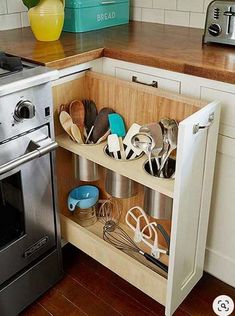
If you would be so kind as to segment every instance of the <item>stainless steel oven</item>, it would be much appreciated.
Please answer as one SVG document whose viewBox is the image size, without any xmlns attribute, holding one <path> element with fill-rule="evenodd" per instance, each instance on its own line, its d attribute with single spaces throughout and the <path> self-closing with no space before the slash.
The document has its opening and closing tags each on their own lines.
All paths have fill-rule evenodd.
<svg viewBox="0 0 235 316">
<path fill-rule="evenodd" d="M 56 245 L 56 234 L 54 205 L 52 179 L 52 162 L 51 151 L 57 147 L 55 142 L 50 139 L 48 131 L 48 126 L 44 126 L 24 135 L 4 143 L 0 145 L 0 252 L 0 283 L 4 282 L 44 253 Z"/>
<path fill-rule="evenodd" d="M 0 268 L 0 316 L 15 316 L 62 277 L 62 272 L 59 223 L 56 205 L 56 193 L 54 163 L 54 150 L 58 147 L 54 139 L 53 124 L 52 94 L 50 80 L 57 73 L 40 67 L 26 72 L 16 74 L 12 77 L 7 77 L 7 82 L 4 78 L 0 78 Z"/>
</svg>

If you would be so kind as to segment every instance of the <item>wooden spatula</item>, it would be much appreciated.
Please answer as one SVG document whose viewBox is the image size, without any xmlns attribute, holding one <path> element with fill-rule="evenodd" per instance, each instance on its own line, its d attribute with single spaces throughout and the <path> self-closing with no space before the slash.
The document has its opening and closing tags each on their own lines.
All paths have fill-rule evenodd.
<svg viewBox="0 0 235 316">
<path fill-rule="evenodd" d="M 96 143 L 109 129 L 109 124 L 108 115 L 115 112 L 114 111 L 112 108 L 111 108 L 105 107 L 101 109 L 97 116 L 95 120 L 93 132 L 90 139 L 91 139 L 93 143 Z"/>
<path fill-rule="evenodd" d="M 111 133 L 110 129 L 101 137 L 100 137 L 96 143 L 96 144 L 100 144 L 101 142 L 105 141 L 110 134 Z"/>
</svg>

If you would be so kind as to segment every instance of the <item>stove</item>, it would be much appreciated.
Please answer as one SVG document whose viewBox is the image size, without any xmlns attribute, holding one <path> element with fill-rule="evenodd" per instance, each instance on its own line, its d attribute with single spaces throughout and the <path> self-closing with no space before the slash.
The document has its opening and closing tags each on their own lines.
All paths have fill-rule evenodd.
<svg viewBox="0 0 235 316">
<path fill-rule="evenodd" d="M 28 87 L 41 84 L 48 81 L 49 76 L 51 81 L 58 78 L 58 71 L 49 69 L 46 67 L 26 61 L 22 61 L 20 58 L 16 57 L 7 56 L 7 60 L 5 59 L 3 63 L 2 57 L 3 53 L 0 52 L 0 96 L 2 96 L 11 93 L 11 91 L 20 91 L 28 86 Z"/>
<path fill-rule="evenodd" d="M 16 316 L 26 307 L 57 282 L 62 277 L 62 269 L 59 222 L 56 203 L 56 184 L 55 179 L 54 152 L 57 147 L 54 137 L 52 92 L 51 81 L 58 78 L 58 72 L 44 67 L 25 62 L 21 63 L 19 59 L 14 57 L 9 61 L 0 52 L 0 66 L 2 61 L 3 63 L 0 73 L 0 267 L 0 316 Z"/>
</svg>

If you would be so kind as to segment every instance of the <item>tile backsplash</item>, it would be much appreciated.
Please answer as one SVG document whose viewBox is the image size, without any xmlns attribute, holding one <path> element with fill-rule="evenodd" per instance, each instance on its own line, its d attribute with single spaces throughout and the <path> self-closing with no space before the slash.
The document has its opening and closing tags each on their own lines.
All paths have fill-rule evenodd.
<svg viewBox="0 0 235 316">
<path fill-rule="evenodd" d="M 27 11 L 27 9 L 23 4 L 22 0 L 0 0 L 0 30 L 4 30 L 18 28 L 22 27 L 27 26 L 29 25 Z"/>
<path fill-rule="evenodd" d="M 162 23 L 174 25 L 189 26 L 191 27 L 204 28 L 206 9 L 211 0 L 131 0 L 131 19 L 138 21 Z M 23 5 L 22 0 L 0 0 L 0 30 L 10 29 L 28 26 L 29 25 L 26 7 Z"/>
<path fill-rule="evenodd" d="M 206 14 L 206 10 L 208 5 L 212 0 L 131 0 L 131 19 L 136 21 L 151 22 L 168 24 L 173 25 L 187 26 L 199 28 L 204 28 Z"/>
</svg>

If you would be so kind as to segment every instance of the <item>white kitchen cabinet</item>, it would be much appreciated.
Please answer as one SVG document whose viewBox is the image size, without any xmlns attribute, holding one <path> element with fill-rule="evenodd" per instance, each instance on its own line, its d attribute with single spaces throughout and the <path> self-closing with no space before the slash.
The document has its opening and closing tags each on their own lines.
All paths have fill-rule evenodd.
<svg viewBox="0 0 235 316">
<path fill-rule="evenodd" d="M 202 100 L 220 100 L 221 104 L 221 111 L 220 132 L 221 134 L 227 136 L 235 138 L 235 86 L 234 88 L 234 92 L 223 91 L 223 90 L 213 88 L 206 86 L 201 86 L 200 89 L 200 96 Z"/>
<path fill-rule="evenodd" d="M 219 136 L 218 148 L 217 153 L 215 172 L 215 179 L 213 187 L 213 195 L 211 209 L 211 213 L 208 231 L 207 251 L 210 251 L 210 256 L 207 256 L 205 264 L 207 270 L 209 270 L 215 277 L 219 271 L 223 279 L 227 279 L 230 285 L 234 286 L 235 275 L 235 271 L 234 267 L 235 263 L 235 241 L 234 236 L 235 214 L 235 188 L 234 184 L 235 174 L 235 139 L 229 138 L 230 137 Z"/>
<path fill-rule="evenodd" d="M 170 76 L 168 71 L 166 71 L 150 67 L 146 67 L 141 65 L 129 63 L 121 61 L 114 60 L 107 58 L 103 58 L 103 73 L 114 76 L 121 79 L 126 80 L 130 82 L 132 81 L 132 77 L 135 76 L 137 80 L 145 84 L 150 84 L 155 80 L 158 84 L 158 88 L 178 93 L 181 93 L 181 82 L 179 78 Z"/>
<path fill-rule="evenodd" d="M 180 81 L 173 80 L 162 77 L 156 75 L 152 75 L 127 69 L 125 69 L 117 67 L 115 70 L 115 74 L 118 78 L 129 81 L 133 81 L 133 78 L 136 78 L 140 84 L 149 85 L 154 84 L 152 83 L 156 82 L 158 87 L 159 88 L 169 91 L 180 93 L 181 85 Z"/>
<path fill-rule="evenodd" d="M 231 173 L 235 170 L 231 162 L 231 156 L 221 153 L 218 148 L 217 159 L 217 164 L 214 189 L 212 200 L 210 220 L 210 228 L 208 234 L 208 239 L 206 255 L 205 270 L 225 282 L 235 286 L 235 277 L 231 278 L 235 271 L 234 248 L 227 245 L 235 245 L 235 236 L 231 231 L 231 226 L 234 226 L 234 221 L 231 220 L 231 213 L 234 219 L 234 204 L 233 199 L 234 193 L 228 194 L 235 186 L 235 177 L 229 177 L 229 182 L 222 170 L 230 165 Z M 180 83 L 180 93 L 189 96 L 208 101 L 218 100 L 221 104 L 221 116 L 219 134 L 228 138 L 221 138 L 232 141 L 235 137 L 235 85 L 231 84 L 188 75 L 151 67 L 126 62 L 107 58 L 103 58 L 103 72 L 122 78 L 124 69 L 129 73 L 133 72 L 143 73 L 147 75 L 160 77 L 169 80 Z M 221 217 L 223 215 L 223 231 L 230 232 L 229 237 L 229 244 L 227 234 L 221 233 L 221 226 L 217 224 L 216 219 Z M 220 207 L 223 202 L 223 208 Z"/>
<path fill-rule="evenodd" d="M 57 172 L 59 191 L 59 205 L 61 213 L 61 221 L 62 237 L 79 248 L 166 307 L 166 315 L 171 316 L 183 300 L 202 276 L 209 214 L 218 131 L 219 126 L 220 108 L 218 102 L 209 103 L 168 92 L 163 90 L 132 83 L 109 76 L 88 71 L 75 76 L 67 77 L 54 83 L 55 122 L 58 142 L 61 148 L 57 157 Z M 102 239 L 102 224 L 98 222 L 87 228 L 81 227 L 71 213 L 67 209 L 67 194 L 74 184 L 71 172 L 71 153 L 82 156 L 100 165 L 106 169 L 110 169 L 122 175 L 173 198 L 173 208 L 171 224 L 171 243 L 169 259 L 165 254 L 162 259 L 169 267 L 167 275 L 152 265 L 120 251 L 109 244 Z M 142 124 L 167 116 L 180 121 L 178 142 L 176 172 L 175 179 L 158 179 L 146 174 L 143 168 L 145 157 L 126 163 L 114 160 L 104 154 L 104 144 L 88 146 L 75 144 L 66 134 L 60 135 L 61 129 L 58 125 L 58 109 L 60 104 L 69 102 L 71 98 L 81 98 L 93 99 L 99 109 L 104 106 L 110 106 L 123 116 L 128 128 L 134 122 Z M 123 203 L 122 212 L 127 212 L 126 201 L 122 199 Z M 121 225 L 127 230 L 124 221 Z M 102 185 L 102 178 L 98 185 Z"/>
</svg>

